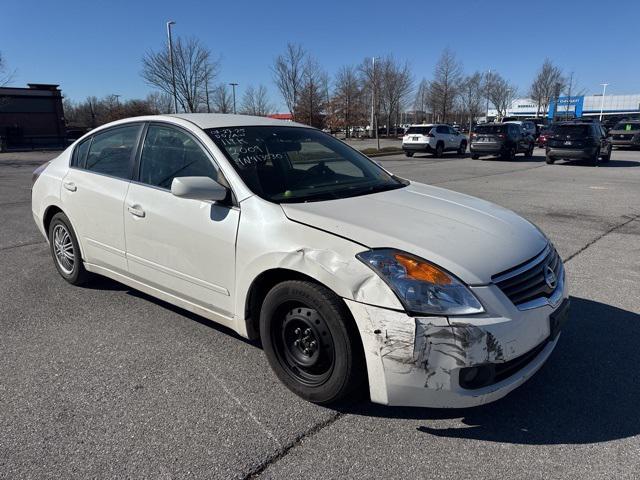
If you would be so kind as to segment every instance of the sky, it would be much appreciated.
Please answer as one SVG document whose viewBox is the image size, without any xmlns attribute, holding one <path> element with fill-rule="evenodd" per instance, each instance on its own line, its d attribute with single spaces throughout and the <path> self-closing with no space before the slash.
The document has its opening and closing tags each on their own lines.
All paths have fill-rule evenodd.
<svg viewBox="0 0 640 480">
<path fill-rule="evenodd" d="M 238 99 L 246 86 L 264 84 L 277 110 L 284 111 L 284 105 L 272 81 L 271 64 L 288 42 L 301 44 L 332 76 L 342 65 L 359 64 L 366 58 L 390 54 L 410 64 L 416 81 L 431 77 L 435 63 L 445 47 L 453 50 L 467 72 L 495 70 L 517 85 L 523 95 L 546 56 L 568 73 L 573 72 L 579 88 L 589 94 L 601 92 L 601 83 L 608 82 L 607 94 L 640 94 L 640 0 L 608 2 L 555 0 L 521 1 L 383 1 L 316 0 L 208 1 L 175 0 L 135 1 L 30 1 L 0 0 L 0 51 L 14 74 L 13 86 L 24 86 L 28 83 L 59 83 L 65 97 L 78 101 L 92 95 L 119 94 L 124 99 L 145 97 L 152 89 L 140 76 L 141 59 L 145 52 L 162 48 L 166 39 L 166 20 L 175 20 L 174 36 L 197 37 L 221 60 L 218 82 L 238 82 Z"/>
</svg>

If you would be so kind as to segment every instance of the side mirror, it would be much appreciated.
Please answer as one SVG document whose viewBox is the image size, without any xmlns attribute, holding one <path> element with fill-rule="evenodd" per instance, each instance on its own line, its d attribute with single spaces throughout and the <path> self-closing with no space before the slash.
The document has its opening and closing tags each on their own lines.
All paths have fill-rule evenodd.
<svg viewBox="0 0 640 480">
<path fill-rule="evenodd" d="M 171 186 L 171 193 L 175 196 L 183 198 L 206 201 L 223 201 L 227 196 L 228 189 L 209 177 L 199 176 L 191 177 L 177 177 L 173 179 Z"/>
</svg>

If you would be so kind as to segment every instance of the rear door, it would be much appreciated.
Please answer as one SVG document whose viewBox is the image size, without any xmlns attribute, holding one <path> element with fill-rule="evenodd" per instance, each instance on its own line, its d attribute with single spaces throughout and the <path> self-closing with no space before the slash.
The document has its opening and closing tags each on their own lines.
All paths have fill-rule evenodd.
<svg viewBox="0 0 640 480">
<path fill-rule="evenodd" d="M 111 128 L 97 133 L 81 143 L 74 151 L 71 167 L 63 180 L 61 195 L 63 207 L 72 224 L 81 244 L 84 261 L 122 273 L 126 273 L 125 242 L 123 219 L 124 200 L 129 186 L 135 153 L 142 127 L 142 123 L 134 123 Z"/>
<path fill-rule="evenodd" d="M 235 246 L 240 210 L 230 203 L 194 200 L 176 197 L 169 191 L 174 177 L 195 176 L 206 176 L 226 184 L 211 155 L 195 137 L 181 127 L 158 123 L 149 125 L 143 142 L 136 179 L 132 182 L 126 197 L 124 220 L 128 266 L 131 276 L 163 291 L 228 317 L 232 317 L 235 274 Z"/>
</svg>

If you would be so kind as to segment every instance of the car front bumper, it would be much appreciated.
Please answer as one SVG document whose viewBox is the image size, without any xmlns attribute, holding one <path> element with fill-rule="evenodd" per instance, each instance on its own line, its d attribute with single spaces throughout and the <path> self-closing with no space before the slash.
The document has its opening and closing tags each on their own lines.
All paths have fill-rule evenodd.
<svg viewBox="0 0 640 480">
<path fill-rule="evenodd" d="M 517 309 L 496 285 L 476 287 L 472 289 L 490 314 L 470 317 L 412 317 L 404 313 L 345 300 L 360 330 L 366 359 L 371 401 L 391 405 L 443 408 L 463 408 L 481 405 L 501 398 L 522 384 L 541 368 L 557 344 L 559 334 L 552 336 L 550 316 L 561 308 L 568 297 L 567 282 L 563 281 L 559 303 L 522 311 Z M 495 365 L 509 368 L 508 375 L 491 384 L 479 388 L 465 389 L 460 384 L 461 370 L 470 367 Z"/>
<path fill-rule="evenodd" d="M 592 159 L 596 152 L 596 147 L 587 148 L 581 149 L 570 149 L 554 147 L 547 147 L 546 152 L 547 156 L 551 157 L 571 159 Z"/>
</svg>

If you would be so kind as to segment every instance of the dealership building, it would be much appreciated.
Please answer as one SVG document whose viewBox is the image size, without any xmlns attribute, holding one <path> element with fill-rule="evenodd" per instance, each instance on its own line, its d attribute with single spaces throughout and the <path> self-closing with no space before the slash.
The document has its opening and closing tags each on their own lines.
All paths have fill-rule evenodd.
<svg viewBox="0 0 640 480">
<path fill-rule="evenodd" d="M 550 119 L 587 116 L 599 116 L 602 110 L 603 118 L 617 116 L 640 117 L 640 94 L 632 94 L 630 95 L 603 95 L 563 96 L 551 102 L 548 109 L 538 112 L 537 106 L 531 99 L 523 98 L 514 100 L 511 106 L 507 111 L 507 116 L 512 116 L 525 118 L 540 117 L 546 117 Z M 488 117 L 497 117 L 497 112 L 494 108 L 488 111 Z"/>
</svg>

